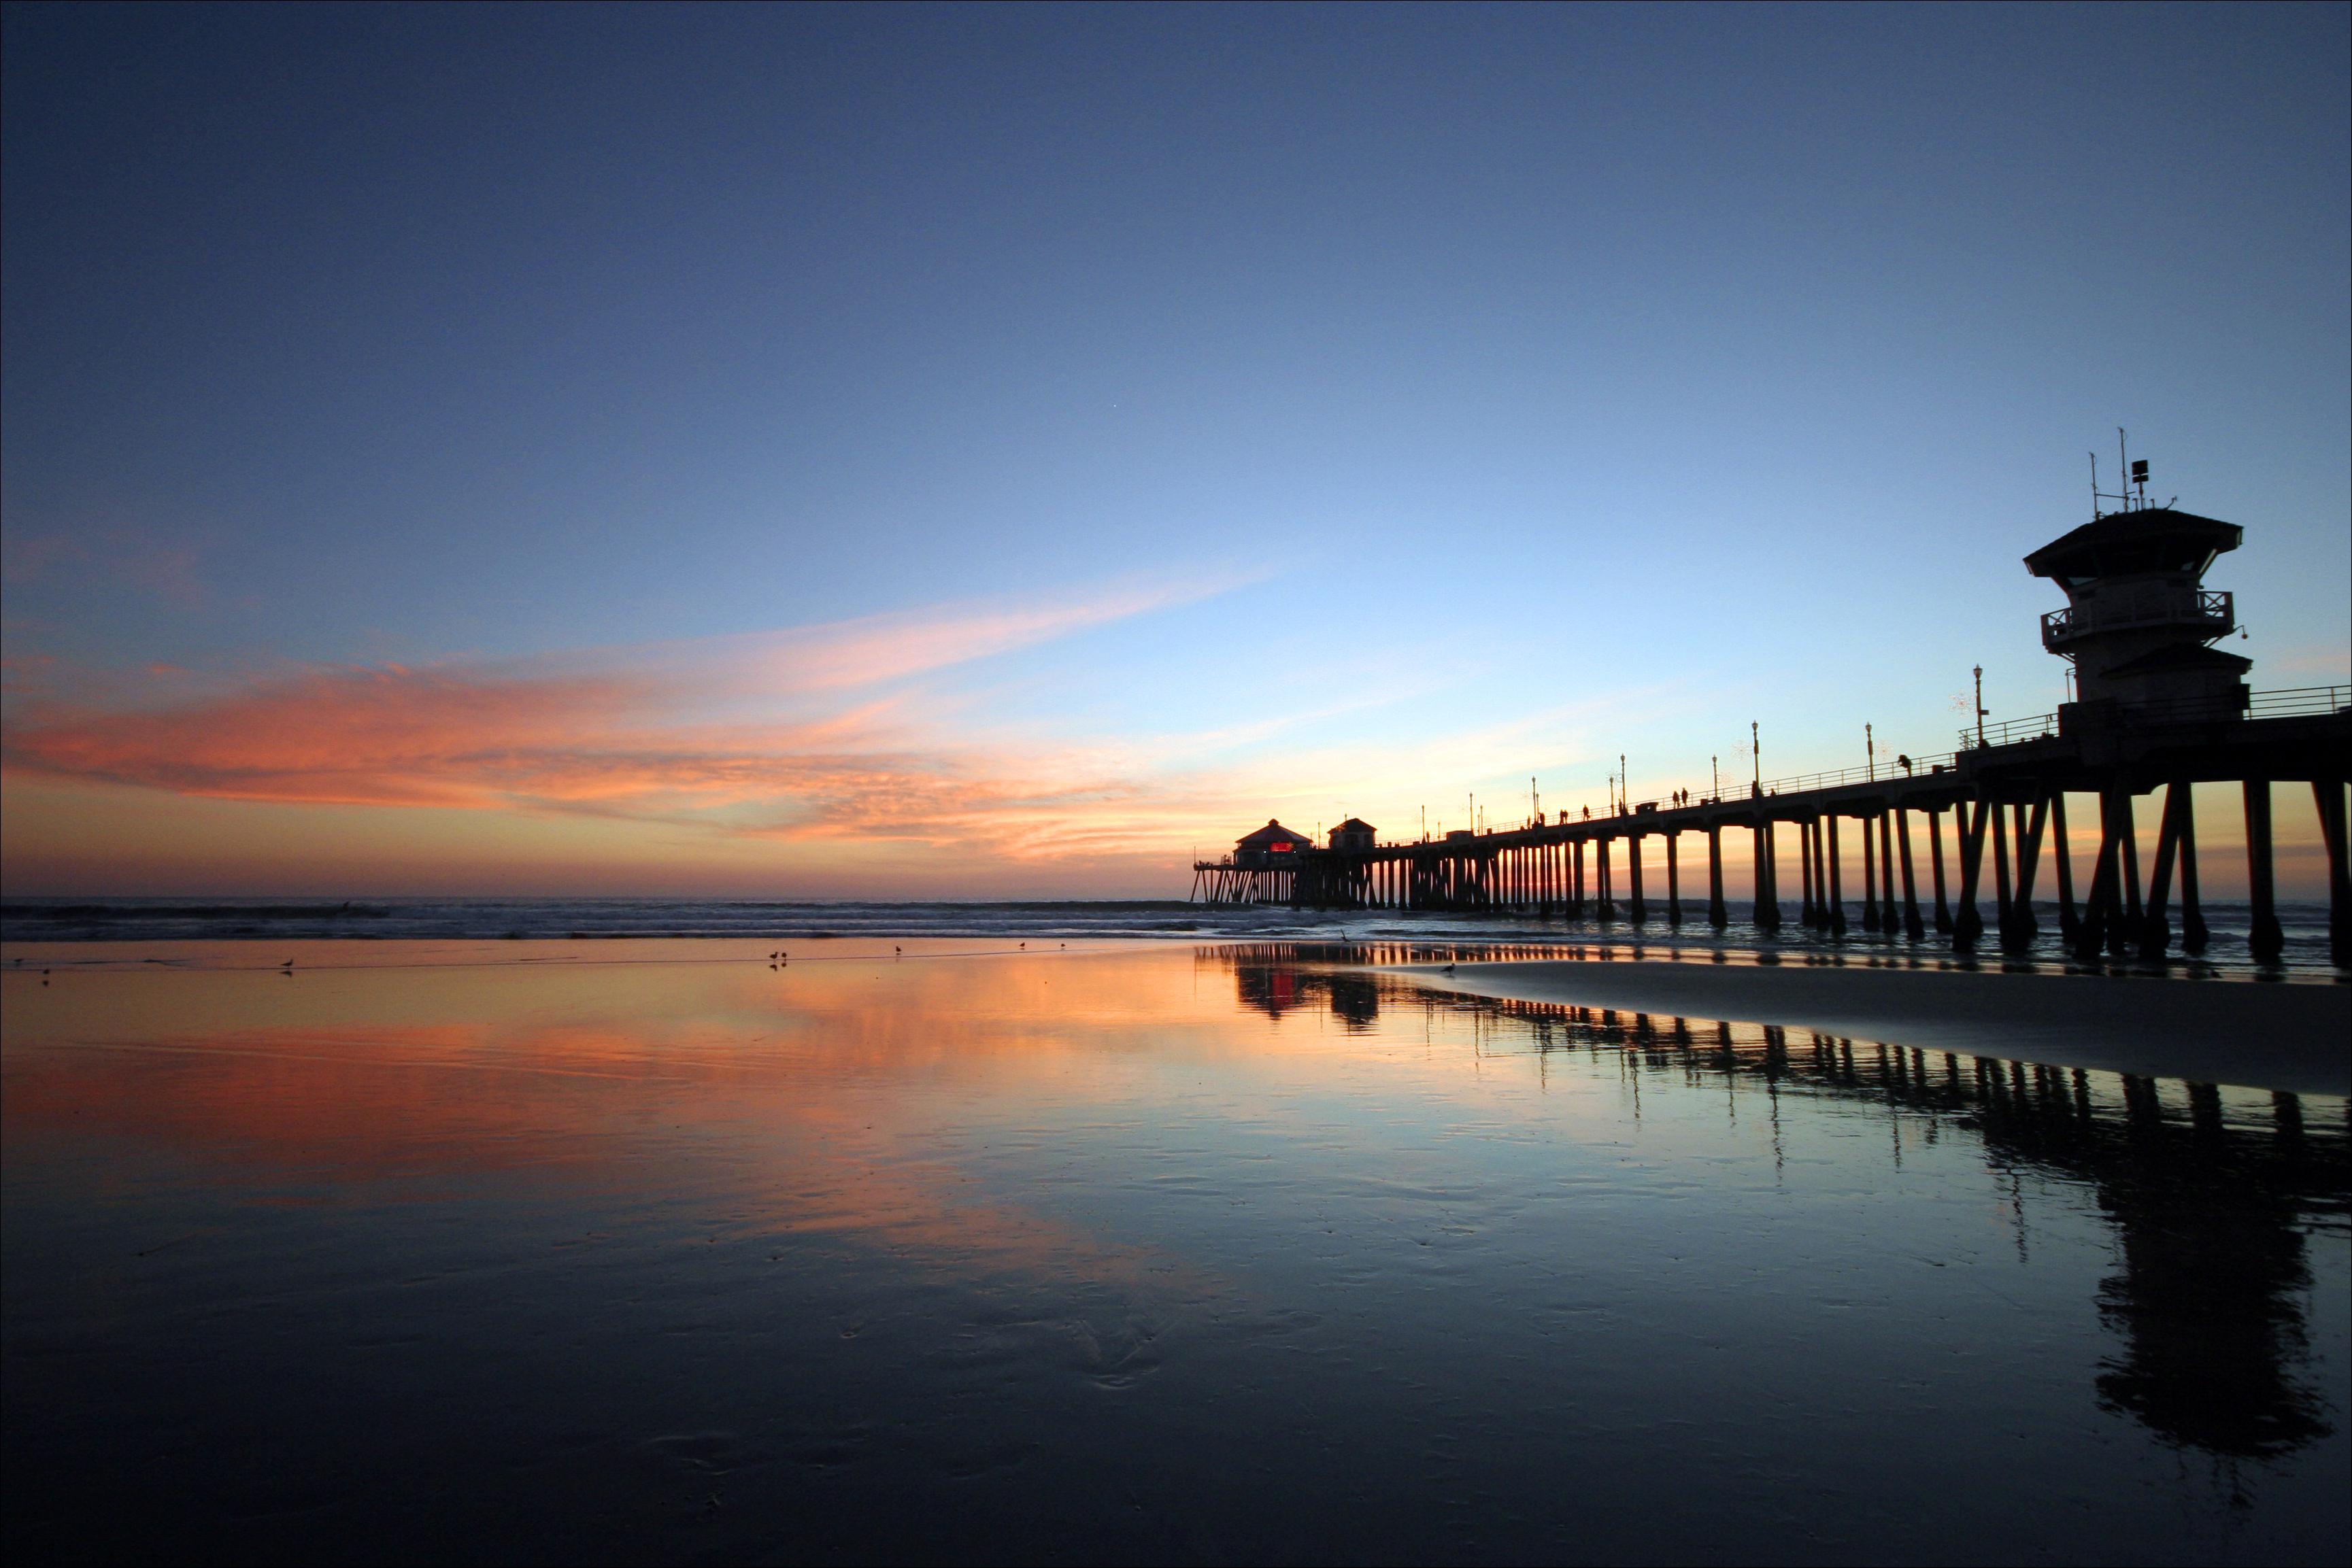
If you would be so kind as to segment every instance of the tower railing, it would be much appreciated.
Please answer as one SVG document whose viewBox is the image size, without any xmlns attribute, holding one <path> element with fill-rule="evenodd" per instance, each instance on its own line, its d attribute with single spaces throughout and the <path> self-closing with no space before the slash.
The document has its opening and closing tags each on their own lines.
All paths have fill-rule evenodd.
<svg viewBox="0 0 2352 1568">
<path fill-rule="evenodd" d="M 2235 628 L 2233 595 L 2231 591 L 2184 588 L 2163 585 L 2088 601 L 2045 613 L 2041 618 L 2042 644 L 2054 653 L 2076 638 L 2093 633 L 2160 626 L 2190 628 L 2208 637 L 2223 635 Z"/>
</svg>

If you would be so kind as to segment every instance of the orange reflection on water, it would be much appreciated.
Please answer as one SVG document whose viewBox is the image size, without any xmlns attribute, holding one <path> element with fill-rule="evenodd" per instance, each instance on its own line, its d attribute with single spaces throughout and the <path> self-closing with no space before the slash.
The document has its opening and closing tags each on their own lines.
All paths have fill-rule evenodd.
<svg viewBox="0 0 2352 1568">
<path fill-rule="evenodd" d="M 1235 1013 L 1228 976 L 1201 977 L 1160 949 L 1006 955 L 999 942 L 926 941 L 903 957 L 887 943 L 808 943 L 797 961 L 771 966 L 764 947 L 734 942 L 595 943 L 285 944 L 290 975 L 237 944 L 11 949 L 5 969 L 5 1130 L 7 1139 L 127 1137 L 237 1181 L 311 1184 L 315 1200 L 437 1195 L 450 1179 L 530 1170 L 589 1188 L 668 1192 L 699 1204 L 702 1222 L 737 1235 L 856 1231 L 876 1244 L 1092 1272 L 1130 1270 L 1136 1258 L 1094 1242 L 1068 1223 L 982 1196 L 966 1155 L 999 1134 L 1033 1149 L 1063 1117 L 1089 1122 L 1138 1091 L 1146 1042 L 1233 1057 L 1263 1025 Z"/>
</svg>

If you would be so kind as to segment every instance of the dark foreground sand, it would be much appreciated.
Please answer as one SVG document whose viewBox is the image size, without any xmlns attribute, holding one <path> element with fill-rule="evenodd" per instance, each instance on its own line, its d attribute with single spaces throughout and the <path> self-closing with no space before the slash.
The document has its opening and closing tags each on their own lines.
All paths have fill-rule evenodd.
<svg viewBox="0 0 2352 1568">
<path fill-rule="evenodd" d="M 1777 1025 L 1909 1047 L 2305 1093 L 2352 1093 L 2352 985 L 2314 981 L 2268 983 L 2229 979 L 1614 960 L 1463 963 L 1451 974 L 1418 965 L 1393 971 L 1433 988 L 1501 998 L 1572 1004 L 1670 1017 Z"/>
</svg>

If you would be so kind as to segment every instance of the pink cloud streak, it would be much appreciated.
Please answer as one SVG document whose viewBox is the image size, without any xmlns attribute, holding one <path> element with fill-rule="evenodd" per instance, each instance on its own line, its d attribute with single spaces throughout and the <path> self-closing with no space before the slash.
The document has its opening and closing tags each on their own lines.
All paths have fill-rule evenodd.
<svg viewBox="0 0 2352 1568">
<path fill-rule="evenodd" d="M 150 706 L 25 695 L 0 735 L 0 764 L 19 777 L 141 787 L 188 796 L 278 803 L 515 810 L 698 824 L 726 832 L 783 840 L 850 837 L 946 843 L 1022 859 L 1135 849 L 1104 817 L 1134 817 L 1150 789 L 1105 758 L 948 743 L 924 733 L 891 685 L 1198 596 L 1201 590 L 1120 589 L 1076 603 L 1040 607 L 959 607 L 928 616 L 892 615 L 775 633 L 553 656 L 515 664 L 312 667 Z M 725 725 L 695 716 L 763 695 L 800 708 L 829 701 L 831 709 Z"/>
</svg>

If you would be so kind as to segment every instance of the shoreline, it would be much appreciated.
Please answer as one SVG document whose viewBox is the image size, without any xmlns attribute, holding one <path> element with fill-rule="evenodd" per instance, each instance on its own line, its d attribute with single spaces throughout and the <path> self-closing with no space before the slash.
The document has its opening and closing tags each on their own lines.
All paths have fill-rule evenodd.
<svg viewBox="0 0 2352 1568">
<path fill-rule="evenodd" d="M 1382 967 L 1383 971 L 1436 990 L 1507 1000 L 1581 1006 L 1657 1016 L 1780 1026 L 1905 1047 L 2304 1094 L 2352 1095 L 2352 986 L 2164 977 L 1830 967 L 1623 960 L 1541 960 L 1460 963 L 1449 974 L 1432 965 Z"/>
</svg>

